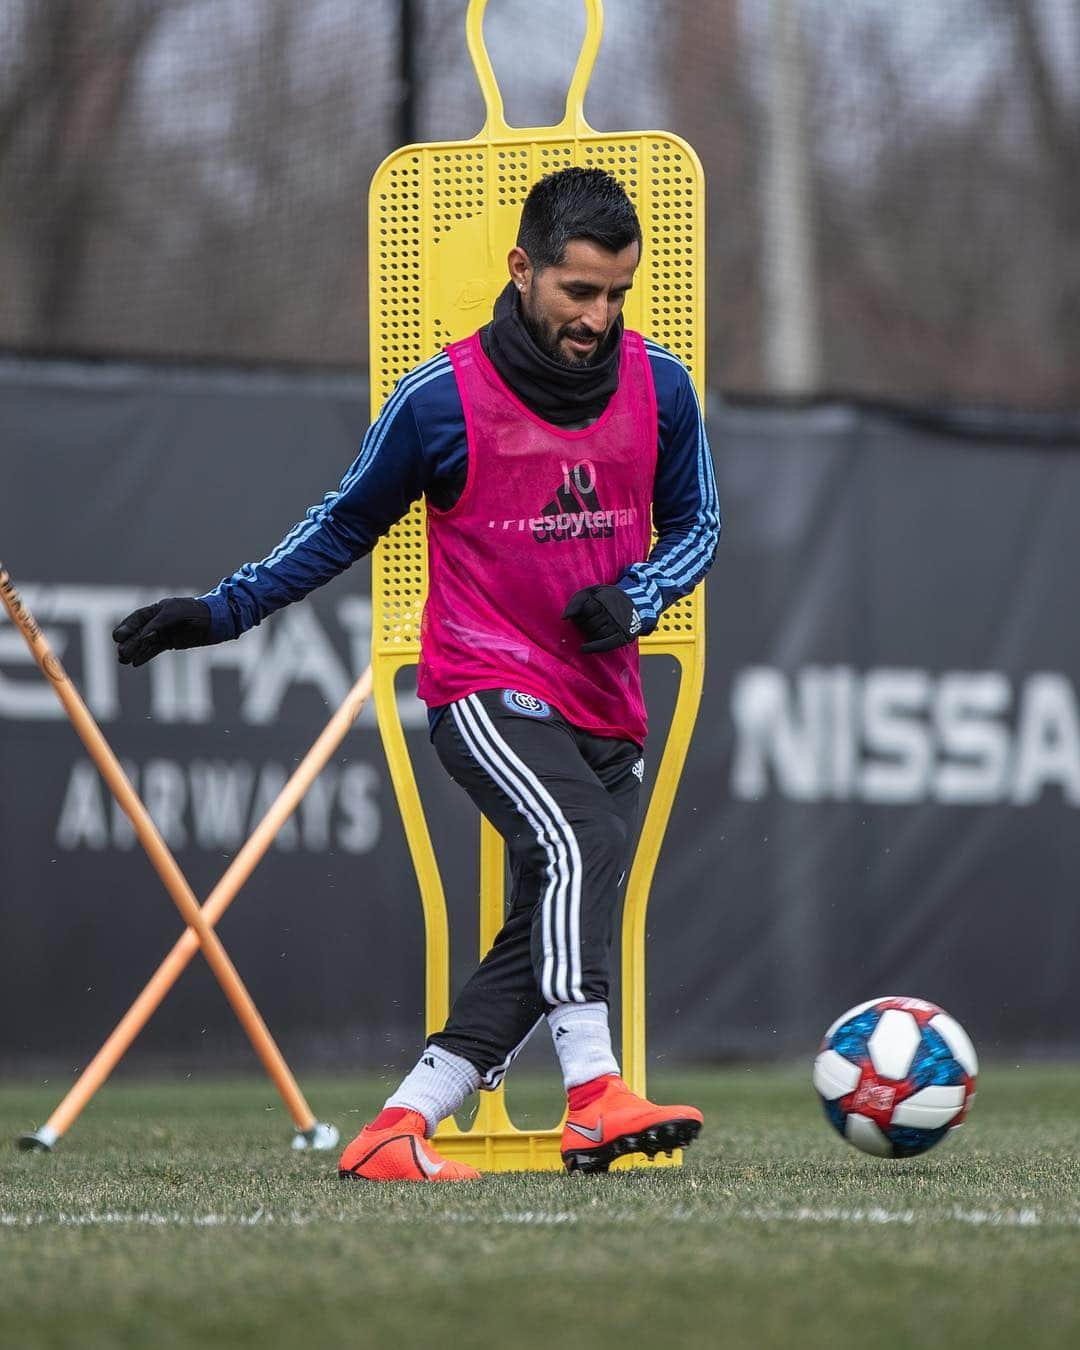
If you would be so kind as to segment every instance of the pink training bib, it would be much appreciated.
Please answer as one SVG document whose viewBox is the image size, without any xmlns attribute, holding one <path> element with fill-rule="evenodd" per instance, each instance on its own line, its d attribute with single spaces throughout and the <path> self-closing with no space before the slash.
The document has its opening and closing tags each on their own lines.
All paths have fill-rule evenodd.
<svg viewBox="0 0 1080 1350">
<path fill-rule="evenodd" d="M 573 724 L 598 734 L 644 742 L 647 727 L 636 642 L 609 653 L 582 655 L 580 631 L 561 615 L 571 595 L 585 586 L 616 583 L 625 568 L 647 557 L 657 444 L 657 412 L 652 373 L 640 334 L 623 332 L 618 388 L 598 421 L 586 430 L 566 431 L 543 421 L 522 404 L 498 376 L 476 336 L 448 346 L 464 410 L 468 442 L 468 477 L 461 499 L 446 513 L 428 507 L 429 593 L 423 617 L 418 692 L 430 706 L 438 706 L 486 689 L 511 688 L 552 704 Z"/>
</svg>

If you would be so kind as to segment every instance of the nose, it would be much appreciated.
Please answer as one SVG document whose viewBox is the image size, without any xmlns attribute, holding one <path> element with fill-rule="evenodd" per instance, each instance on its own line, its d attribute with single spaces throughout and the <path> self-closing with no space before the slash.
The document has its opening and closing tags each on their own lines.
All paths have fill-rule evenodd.
<svg viewBox="0 0 1080 1350">
<path fill-rule="evenodd" d="M 582 315 L 582 321 L 592 333 L 599 335 L 606 330 L 608 323 L 608 304 L 606 298 L 601 296 L 591 302 Z"/>
</svg>

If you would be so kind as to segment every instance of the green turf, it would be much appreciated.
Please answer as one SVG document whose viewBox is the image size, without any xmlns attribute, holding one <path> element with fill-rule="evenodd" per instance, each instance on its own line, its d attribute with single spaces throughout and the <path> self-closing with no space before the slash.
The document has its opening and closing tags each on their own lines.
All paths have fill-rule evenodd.
<svg viewBox="0 0 1080 1350">
<path fill-rule="evenodd" d="M 161 1347 L 384 1347 L 632 1350 L 696 1345 L 882 1350 L 1080 1346 L 1080 1067 L 1000 1065 L 985 1069 L 970 1124 L 924 1158 L 891 1164 L 856 1154 L 831 1132 L 809 1090 L 806 1069 L 740 1068 L 653 1077 L 652 1096 L 700 1103 L 708 1126 L 683 1168 L 587 1178 L 546 1175 L 491 1176 L 471 1186 L 374 1187 L 337 1181 L 334 1155 L 293 1155 L 281 1106 L 261 1081 L 109 1084 L 52 1155 L 20 1155 L 6 1141 L 48 1115 L 65 1085 L 6 1085 L 0 1099 L 0 1341 L 3 1347 Z M 315 1109 L 351 1135 L 385 1093 L 373 1079 L 304 1080 Z M 531 1080 L 518 1087 L 519 1108 L 536 1114 L 553 1101 L 550 1085 Z"/>
</svg>

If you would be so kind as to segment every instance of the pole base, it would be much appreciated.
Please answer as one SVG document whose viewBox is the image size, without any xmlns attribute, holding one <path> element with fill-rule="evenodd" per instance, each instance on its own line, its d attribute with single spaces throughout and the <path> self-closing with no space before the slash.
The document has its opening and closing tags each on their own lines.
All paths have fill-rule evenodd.
<svg viewBox="0 0 1080 1350">
<path fill-rule="evenodd" d="M 58 1131 L 48 1125 L 44 1125 L 39 1130 L 22 1134 L 16 1141 L 19 1149 L 26 1152 L 35 1151 L 50 1152 L 60 1137 Z"/>
<path fill-rule="evenodd" d="M 291 1147 L 297 1151 L 328 1151 L 334 1148 L 339 1143 L 340 1137 L 338 1129 L 330 1124 L 317 1122 L 307 1130 L 298 1130 L 292 1140 Z"/>
</svg>

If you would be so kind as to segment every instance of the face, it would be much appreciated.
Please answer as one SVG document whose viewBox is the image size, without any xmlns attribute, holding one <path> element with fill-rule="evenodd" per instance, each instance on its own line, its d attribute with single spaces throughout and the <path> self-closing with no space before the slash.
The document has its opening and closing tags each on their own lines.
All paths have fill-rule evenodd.
<svg viewBox="0 0 1080 1350">
<path fill-rule="evenodd" d="M 596 359 L 611 328 L 622 309 L 640 259 L 640 247 L 636 241 L 615 254 L 586 239 L 570 240 L 563 261 L 535 273 L 527 254 L 520 248 L 511 249 L 508 260 L 511 276 L 521 295 L 523 315 L 533 336 L 546 355 L 569 367 L 587 366 Z"/>
</svg>

